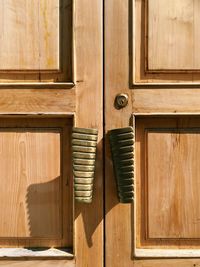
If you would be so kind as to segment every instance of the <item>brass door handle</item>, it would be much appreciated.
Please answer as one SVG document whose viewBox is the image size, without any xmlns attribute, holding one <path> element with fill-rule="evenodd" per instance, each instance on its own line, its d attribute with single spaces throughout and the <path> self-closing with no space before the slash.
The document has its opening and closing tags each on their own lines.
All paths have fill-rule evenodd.
<svg viewBox="0 0 200 267">
<path fill-rule="evenodd" d="M 95 169 L 96 157 L 96 153 L 98 134 L 98 129 L 90 129 L 73 127 L 72 134 L 72 153 L 73 163 L 74 185 L 74 192 L 75 200 L 79 202 L 86 203 L 92 203 L 93 186 Z"/>
<path fill-rule="evenodd" d="M 129 203 L 133 202 L 134 198 L 134 142 L 134 132 L 132 127 L 128 127 L 124 128 L 114 129 L 109 132 L 111 150 L 112 154 L 113 164 L 117 185 L 118 192 L 118 196 L 121 203 Z"/>
</svg>

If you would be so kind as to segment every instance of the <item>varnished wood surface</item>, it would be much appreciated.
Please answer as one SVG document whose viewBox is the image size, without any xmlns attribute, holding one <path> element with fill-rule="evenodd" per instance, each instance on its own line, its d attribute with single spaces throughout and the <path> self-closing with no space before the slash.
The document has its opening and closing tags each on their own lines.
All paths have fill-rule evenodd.
<svg viewBox="0 0 200 267">
<path fill-rule="evenodd" d="M 24 247 L 45 246 L 49 247 L 54 246 L 72 246 L 72 201 L 71 196 L 72 184 L 67 176 L 71 173 L 69 154 L 70 152 L 70 120 L 64 119 L 49 119 L 45 118 L 39 119 L 29 118 L 25 119 L 13 118 L 5 119 L 1 118 L 0 135 L 0 157 L 1 173 L 0 177 L 1 185 L 0 204 L 1 208 L 0 229 L 0 243 L 1 247 Z M 63 163 L 67 162 L 68 166 Z"/>
<path fill-rule="evenodd" d="M 129 120 L 132 112 L 131 105 L 131 93 L 128 87 L 129 76 L 128 45 L 129 8 L 129 1 L 127 0 L 123 1 L 109 0 L 105 2 L 105 84 L 105 107 L 106 141 L 105 166 L 106 170 L 105 185 L 106 214 L 105 223 L 105 227 L 106 241 L 105 246 L 106 266 L 124 267 L 135 266 L 131 259 L 132 257 L 131 218 L 131 204 L 119 204 L 117 196 L 117 191 L 113 171 L 112 162 L 107 131 L 116 128 L 125 127 L 129 125 Z M 116 95 L 121 92 L 129 94 L 129 105 L 125 108 L 117 111 L 114 107 L 114 100 Z"/>
<path fill-rule="evenodd" d="M 94 267 L 102 267 L 104 262 L 103 251 L 103 172 L 102 158 L 103 134 L 103 71 L 103 50 L 103 34 L 103 0 L 89 0 L 81 1 L 77 0 L 75 6 L 75 33 L 74 37 L 76 41 L 76 63 L 77 97 L 78 101 L 76 103 L 76 126 L 79 127 L 94 128 L 98 129 L 97 152 L 96 166 L 94 182 L 93 200 L 91 204 L 83 204 L 76 202 L 75 205 L 75 244 L 76 266 L 79 267 Z"/>
<path fill-rule="evenodd" d="M 200 10 L 199 1 L 183 0 L 179 0 L 175 1 L 171 0 L 158 0 L 148 1 L 147 20 L 148 52 L 147 51 L 148 59 L 148 70 L 177 70 L 199 70 L 200 66 L 200 59 L 198 51 L 199 41 L 200 36 L 199 27 L 200 20 L 198 14 Z M 169 29 L 163 32 L 163 28 Z"/>
<path fill-rule="evenodd" d="M 59 82 L 74 82 L 74 59 L 72 34 L 73 30 L 73 1 L 69 0 L 41 0 L 25 0 L 17 1 L 9 0 L 0 2 L 0 29 L 1 33 L 0 56 L 0 85 L 10 84 L 14 87 L 16 83 L 26 83 L 49 82 L 56 83 L 59 88 Z"/>
<path fill-rule="evenodd" d="M 40 70 L 39 75 L 36 70 L 30 70 L 33 60 L 26 70 L 14 71 L 14 67 L 11 71 L 0 71 L 0 79 L 2 83 L 2 87 L 0 90 L 0 109 L 1 119 L 6 113 L 15 121 L 17 115 L 30 115 L 25 119 L 28 124 L 30 117 L 42 115 L 43 121 L 43 126 L 48 124 L 48 117 L 55 117 L 55 125 L 57 125 L 59 117 L 74 116 L 74 124 L 80 127 L 93 128 L 97 128 L 99 133 L 97 153 L 98 156 L 95 177 L 93 203 L 89 205 L 74 203 L 75 212 L 73 226 L 71 214 L 72 210 L 70 204 L 73 198 L 71 189 L 72 183 L 72 176 L 68 169 L 71 164 L 71 157 L 69 151 L 69 133 L 63 125 L 63 154 L 64 160 L 63 165 L 65 165 L 63 177 L 66 177 L 68 194 L 63 199 L 65 206 L 62 214 L 63 218 L 67 218 L 63 230 L 70 233 L 68 245 L 73 245 L 76 261 L 60 260 L 54 260 L 50 261 L 45 258 L 35 261 L 22 258 L 17 261 L 10 261 L 3 259 L 0 261 L 0 265 L 5 266 L 63 266 L 98 267 L 103 266 L 103 190 L 102 161 L 103 112 L 102 108 L 103 104 L 102 88 L 102 63 L 103 59 L 102 46 L 103 10 L 102 12 L 103 1 L 95 0 L 78 1 L 65 0 L 59 1 L 63 9 L 60 15 L 61 20 L 60 23 L 64 26 L 59 37 L 60 44 L 56 48 L 64 48 L 64 53 L 60 50 L 59 56 L 63 67 L 61 73 L 56 73 L 52 70 Z M 57 37 L 56 23 L 52 28 L 52 34 Z M 21 120 L 20 116 L 19 122 L 22 127 L 27 126 Z M 58 2 L 57 0 L 48 2 L 44 0 L 43 3 L 45 4 Z M 41 35 L 41 42 L 43 42 L 42 36 L 49 32 L 45 30 Z M 53 21 L 48 21 L 46 26 L 52 25 Z M 55 42 L 51 43 L 48 40 L 48 45 L 54 45 L 55 48 Z M 52 67 L 58 67 L 58 60 Z M 34 6 L 41 1 L 34 1 Z M 13 6 L 22 2 L 16 3 L 12 1 Z M 20 15 L 26 6 L 22 7 Z M 74 23 L 72 24 L 72 9 Z M 44 60 L 49 57 L 44 54 Z M 22 26 L 17 26 L 18 30 Z M 58 49 L 54 52 L 58 54 Z M 27 47 L 30 43 L 31 42 L 27 42 Z M 24 21 L 25 17 L 20 19 Z M 22 3 L 28 2 L 23 0 Z M 44 62 L 43 67 L 47 64 Z M 37 246 L 38 242 L 34 244 Z"/>
<path fill-rule="evenodd" d="M 1 1 L 0 6 L 0 13 L 1 21 L 0 25 L 1 37 L 0 64 L 0 70 L 51 70 L 59 70 L 59 0 L 40 1 L 36 0 L 32 1 L 28 0 L 18 1 L 7 0 L 9 1 Z"/>
<path fill-rule="evenodd" d="M 136 133 L 136 192 L 136 219 L 134 223 L 134 229 L 136 227 L 135 248 L 152 248 L 163 249 L 184 248 L 183 256 L 187 249 L 191 250 L 188 254 L 194 254 L 199 245 L 200 231 L 198 221 L 200 211 L 199 208 L 198 179 L 200 170 L 198 161 L 199 157 L 199 140 L 200 134 L 199 121 L 199 117 L 177 116 L 173 116 L 166 118 L 136 117 L 137 132 Z M 178 251 L 177 256 L 181 256 L 181 251 Z M 176 258 L 175 250 L 174 255 Z"/>
<path fill-rule="evenodd" d="M 62 267 L 75 267 L 76 265 L 74 260 L 38 260 L 32 260 L 26 261 L 28 260 L 23 261 L 15 260 L 11 261 L 5 260 L 7 261 L 0 261 L 0 266 L 4 266 L 20 267 L 29 267 L 27 266 L 34 267 L 36 266 L 41 267 L 55 267 L 53 266 Z"/>
<path fill-rule="evenodd" d="M 71 250 L 69 249 L 65 249 L 65 250 L 58 248 L 46 248 L 42 247 L 44 248 L 31 249 L 33 248 L 0 248 L 0 258 L 1 260 L 7 258 L 14 260 L 20 260 L 21 258 L 26 259 L 30 259 L 28 260 L 35 259 L 41 259 L 45 258 L 49 260 L 52 259 L 65 259 L 69 260 L 74 259 L 74 255 L 73 255 Z"/>
<path fill-rule="evenodd" d="M 187 83 L 191 78 L 191 73 L 187 75 L 183 74 L 167 74 L 152 76 L 150 73 L 147 80 L 143 77 L 143 82 L 148 83 L 141 88 L 133 89 L 132 83 L 133 73 L 135 72 L 132 55 L 133 34 L 132 21 L 136 18 L 137 27 L 144 27 L 144 18 L 132 16 L 133 7 L 132 3 L 136 2 L 137 8 L 141 8 L 141 4 L 145 1 L 121 1 L 109 0 L 105 2 L 105 100 L 105 116 L 106 132 L 111 129 L 121 127 L 126 127 L 132 123 L 131 113 L 143 113 L 147 114 L 156 113 L 165 116 L 166 113 L 185 113 L 197 114 L 199 110 L 198 104 L 200 100 L 199 89 L 190 87 L 176 88 L 173 86 L 173 82 L 182 83 Z M 178 259 L 172 258 L 164 259 L 136 258 L 133 253 L 134 247 L 134 207 L 129 204 L 119 204 L 112 166 L 112 163 L 108 141 L 106 136 L 106 150 L 105 157 L 106 175 L 105 179 L 106 207 L 106 219 L 105 223 L 106 229 L 106 262 L 107 266 L 133 267 L 189 267 L 200 266 L 200 259 Z M 129 105 L 125 108 L 117 111 L 114 107 L 114 102 L 115 96 L 119 93 L 127 93 L 129 97 Z M 140 52 L 143 48 L 140 43 L 141 33 L 136 36 L 137 40 L 136 44 L 137 58 L 140 63 Z M 170 85 L 166 88 L 162 88 L 162 82 Z M 160 85 L 149 88 L 153 82 Z M 194 80 L 198 81 L 198 76 L 193 75 Z M 141 71 L 141 65 L 137 70 Z M 141 152 L 137 149 L 136 154 Z"/>
<path fill-rule="evenodd" d="M 103 266 L 103 209 L 102 142 L 103 113 L 102 106 L 102 34 L 103 22 L 102 1 L 97 0 L 77 1 L 73 1 L 73 14 L 74 24 L 72 28 L 72 0 L 60 1 L 63 5 L 63 10 L 62 17 L 65 18 L 62 22 L 66 34 L 60 36 L 66 53 L 60 56 L 63 64 L 64 75 L 51 72 L 50 74 L 44 71 L 38 74 L 33 72 L 29 74 L 22 72 L 1 72 L 0 78 L 3 83 L 0 92 L 0 111 L 1 115 L 8 114 L 15 121 L 15 114 L 36 116 L 42 114 L 44 126 L 47 117 L 56 116 L 55 121 L 55 126 L 59 116 L 70 116 L 74 115 L 74 122 L 78 127 L 97 128 L 99 133 L 98 144 L 98 156 L 96 170 L 94 189 L 93 203 L 88 205 L 75 203 L 75 209 L 73 229 L 72 224 L 71 210 L 67 209 L 73 198 L 72 194 L 73 190 L 68 191 L 67 197 L 62 198 L 65 205 L 62 216 L 67 218 L 64 230 L 70 232 L 70 247 L 72 244 L 72 232 L 73 230 L 73 245 L 76 261 L 76 266 L 84 267 L 85 266 Z M 33 261 L 22 258 L 17 261 L 10 261 L 3 259 L 0 263 L 3 266 L 75 266 L 75 261 L 54 260 L 50 261 L 44 258 L 37 261 Z M 71 189 L 72 181 L 72 176 L 66 169 L 71 166 L 69 148 L 68 137 L 69 132 L 64 130 L 63 143 L 65 159 L 65 167 L 63 175 L 67 178 L 67 187 Z M 71 55 L 73 51 L 76 59 L 74 65 Z M 75 73 L 76 81 L 73 80 L 73 69 Z M 58 82 L 62 81 L 59 90 L 59 83 L 54 83 L 54 81 Z M 70 37 L 73 30 L 73 42 Z M 24 83 L 20 88 L 20 82 Z M 63 84 L 66 82 L 71 82 L 70 84 Z M 72 43 L 75 44 L 72 50 Z"/>
<path fill-rule="evenodd" d="M 178 1 L 155 1 L 144 0 L 136 1 L 136 0 L 132 2 L 131 8 L 132 12 L 129 13 L 131 23 L 129 40 L 131 45 L 131 70 L 132 74 L 131 83 L 137 85 L 146 84 L 164 84 L 173 85 L 195 84 L 199 84 L 200 79 L 199 72 L 199 59 L 198 50 L 200 34 L 198 25 L 199 23 L 198 11 L 200 7 L 198 1 L 190 0 Z M 167 30 L 163 32 L 163 29 L 169 29 Z"/>
<path fill-rule="evenodd" d="M 186 89 L 187 88 L 163 88 L 160 86 L 157 88 L 152 89 L 148 88 L 133 90 L 131 90 L 132 98 L 130 101 L 132 101 L 132 109 L 133 113 L 148 113 L 150 114 L 155 113 L 159 114 L 170 113 L 176 114 L 177 113 L 192 114 L 200 112 L 199 104 L 200 98 L 200 88 L 194 88 L 190 87 Z"/>
<path fill-rule="evenodd" d="M 148 178 L 148 216 L 148 238 L 176 238 L 174 239 L 184 238 L 191 239 L 200 237 L 200 230 L 198 221 L 200 213 L 199 206 L 199 191 L 198 193 L 199 180 L 198 182 L 200 164 L 199 159 L 199 147 L 200 129 L 196 131 L 194 130 L 186 129 L 185 132 L 177 132 L 174 127 L 175 132 L 161 132 L 152 132 L 147 133 L 147 147 L 148 169 L 146 174 Z M 154 155 L 158 155 L 155 159 Z"/>
<path fill-rule="evenodd" d="M 75 112 L 76 101 L 75 96 L 75 89 L 43 89 L 42 88 L 38 89 L 34 89 L 34 85 L 32 85 L 32 89 L 23 88 L 23 89 L 18 88 L 13 90 L 11 89 L 0 89 L 0 113 L 3 114 L 34 114 L 43 114 L 41 113 L 50 114 L 64 114 L 68 113 L 71 114 Z"/>
<path fill-rule="evenodd" d="M 59 130 L 37 128 L 35 129 L 28 129 L 24 128 L 18 129 L 12 128 L 10 129 L 6 128 L 4 129 L 0 128 L 0 145 L 1 149 L 0 160 L 0 165 L 1 173 L 0 177 L 1 185 L 0 209 L 2 210 L 0 224 L 0 234 L 1 238 L 27 238 L 31 237 L 35 238 L 39 237 L 44 238 L 60 238 L 62 233 L 60 228 L 61 224 L 61 213 L 60 215 L 61 204 L 60 193 L 61 195 L 60 181 L 61 177 L 60 162 L 60 157 L 61 139 Z M 42 219 L 42 225 L 37 218 Z M 30 217 L 30 212 L 33 212 L 31 219 Z M 30 226 L 31 223 L 35 225 Z"/>
</svg>

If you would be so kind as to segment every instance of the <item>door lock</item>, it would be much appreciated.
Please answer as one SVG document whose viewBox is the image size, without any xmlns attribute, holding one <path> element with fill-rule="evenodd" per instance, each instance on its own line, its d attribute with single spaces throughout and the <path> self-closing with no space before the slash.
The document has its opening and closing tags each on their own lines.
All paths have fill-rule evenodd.
<svg viewBox="0 0 200 267">
<path fill-rule="evenodd" d="M 128 95 L 123 93 L 119 94 L 118 94 L 115 99 L 115 107 L 116 109 L 120 109 L 126 107 L 128 103 Z"/>
</svg>

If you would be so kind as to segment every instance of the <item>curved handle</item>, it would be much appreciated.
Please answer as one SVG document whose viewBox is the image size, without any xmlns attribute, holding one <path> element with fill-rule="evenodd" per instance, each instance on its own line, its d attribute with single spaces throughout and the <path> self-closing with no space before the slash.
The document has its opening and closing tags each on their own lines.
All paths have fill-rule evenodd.
<svg viewBox="0 0 200 267">
<path fill-rule="evenodd" d="M 90 129 L 73 127 L 72 132 L 72 148 L 73 154 L 72 152 L 73 163 L 74 185 L 74 190 L 75 200 L 79 202 L 86 203 L 92 203 L 93 185 L 95 168 L 96 158 L 96 151 L 98 135 L 98 129 Z"/>
<path fill-rule="evenodd" d="M 110 141 L 112 156 L 115 175 L 117 184 L 118 192 L 118 196 L 121 203 L 129 203 L 133 202 L 134 198 L 134 146 L 133 148 L 134 142 L 134 131 L 132 127 L 128 127 L 124 128 L 115 129 L 110 131 Z"/>
</svg>

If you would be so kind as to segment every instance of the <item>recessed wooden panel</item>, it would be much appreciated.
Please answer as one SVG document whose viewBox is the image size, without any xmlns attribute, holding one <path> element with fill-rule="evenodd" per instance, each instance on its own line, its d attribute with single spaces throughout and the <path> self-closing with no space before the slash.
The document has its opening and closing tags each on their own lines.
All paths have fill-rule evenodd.
<svg viewBox="0 0 200 267">
<path fill-rule="evenodd" d="M 200 11 L 200 5 L 199 1 L 191 0 L 148 0 L 148 70 L 200 70 L 200 57 L 199 53 L 200 45 L 200 19 L 199 15 Z"/>
<path fill-rule="evenodd" d="M 199 192 L 200 176 L 200 128 L 198 131 L 187 129 L 185 131 L 173 129 L 160 131 L 154 130 L 146 131 L 146 156 L 148 160 L 146 173 L 148 196 L 147 202 L 148 224 L 148 238 L 200 238 L 200 204 L 200 196 Z"/>
<path fill-rule="evenodd" d="M 0 18 L 1 16 L 0 25 L 1 39 L 0 48 L 0 70 L 58 70 L 59 68 L 59 0 L 21 0 L 19 1 L 8 0 L 0 2 Z"/>
<path fill-rule="evenodd" d="M 137 184 L 136 201 L 137 205 L 136 209 L 137 223 L 136 227 L 137 231 L 137 248 L 143 248 L 163 247 L 172 248 L 176 247 L 185 248 L 190 248 L 200 246 L 200 226 L 199 222 L 200 214 L 200 197 L 199 193 L 200 177 L 200 118 L 185 117 L 167 118 L 163 119 L 157 118 L 138 118 L 136 122 L 136 176 Z"/>
<path fill-rule="evenodd" d="M 24 0 L 16 1 L 10 0 L 0 1 L 0 83 L 39 82 L 73 82 L 72 39 L 72 0 Z"/>
<path fill-rule="evenodd" d="M 133 5 L 133 64 L 133 83 L 135 86 L 143 84 L 200 84 L 200 57 L 198 52 L 200 48 L 200 20 L 199 15 L 200 9 L 200 5 L 199 1 L 193 0 L 143 0 L 134 1 Z"/>
<path fill-rule="evenodd" d="M 29 129 L 14 129 L 0 130 L 0 167 L 1 171 L 0 178 L 1 183 L 0 206 L 1 211 L 0 224 L 0 237 L 51 237 L 60 238 L 62 233 L 61 228 L 61 192 L 61 187 L 60 183 L 61 179 L 60 160 L 60 132 L 55 130 Z"/>
<path fill-rule="evenodd" d="M 71 212 L 72 204 L 72 197 L 70 192 L 68 176 L 70 172 L 69 145 L 70 136 L 69 125 L 67 126 L 65 120 L 57 120 L 52 119 L 40 120 L 30 119 L 26 121 L 22 119 L 13 120 L 9 119 L 7 122 L 1 119 L 0 136 L 0 181 L 1 185 L 0 192 L 0 247 L 31 246 L 69 246 L 72 238 L 70 230 L 72 226 L 72 216 Z M 64 142 L 63 137 L 69 140 Z M 65 167 L 63 162 L 65 159 Z"/>
</svg>

